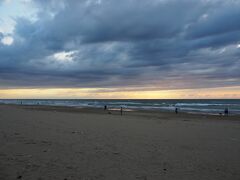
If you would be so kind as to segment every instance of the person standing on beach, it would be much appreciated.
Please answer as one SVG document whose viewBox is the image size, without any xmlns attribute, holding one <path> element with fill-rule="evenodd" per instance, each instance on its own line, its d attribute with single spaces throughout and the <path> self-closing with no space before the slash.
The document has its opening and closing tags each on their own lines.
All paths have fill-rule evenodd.
<svg viewBox="0 0 240 180">
<path fill-rule="evenodd" d="M 121 106 L 120 113 L 121 111 L 121 115 L 122 117 L 123 109 L 123 108 Z"/>
<path fill-rule="evenodd" d="M 225 108 L 224 113 L 225 116 L 228 116 L 229 112 L 228 108 Z"/>
<path fill-rule="evenodd" d="M 107 105 L 105 105 L 104 108 L 104 110 L 107 110 Z"/>
<path fill-rule="evenodd" d="M 175 113 L 178 114 L 178 108 L 176 106 L 175 111 Z"/>
</svg>

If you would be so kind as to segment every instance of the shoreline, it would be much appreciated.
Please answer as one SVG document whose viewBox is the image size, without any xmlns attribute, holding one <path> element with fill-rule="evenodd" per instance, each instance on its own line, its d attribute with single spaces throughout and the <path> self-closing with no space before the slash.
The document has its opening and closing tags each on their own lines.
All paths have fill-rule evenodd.
<svg viewBox="0 0 240 180">
<path fill-rule="evenodd" d="M 177 118 L 185 117 L 194 118 L 198 118 L 198 117 L 206 119 L 207 118 L 221 120 L 229 120 L 240 121 L 240 115 L 238 114 L 231 114 L 227 116 L 223 115 L 216 114 L 212 114 L 185 112 L 181 112 L 181 111 L 177 114 L 173 111 L 167 111 L 151 109 L 139 109 L 127 110 L 123 108 L 123 115 L 140 116 L 142 115 L 151 117 L 152 116 L 173 116 Z M 104 110 L 104 108 L 92 107 L 86 107 L 66 106 L 62 106 L 42 105 L 28 105 L 8 104 L 0 104 L 0 106 L 13 107 L 21 108 L 30 110 L 51 111 L 61 112 L 72 113 L 81 113 L 92 114 L 90 113 L 97 114 L 106 114 L 121 115 L 120 111 L 121 110 L 116 108 Z"/>
<path fill-rule="evenodd" d="M 176 108 L 182 113 L 210 115 L 224 115 L 224 111 L 228 108 L 229 115 L 240 115 L 240 101 L 237 99 L 218 99 L 214 100 L 210 99 L 197 99 L 193 100 L 183 99 L 182 100 L 178 99 L 165 100 L 153 99 L 145 100 L 129 99 L 125 99 L 121 100 L 115 99 L 111 100 L 107 99 L 99 99 L 101 100 L 95 99 L 0 99 L 0 104 L 28 105 L 55 106 L 83 108 L 102 108 L 106 106 L 111 109 L 119 109 L 122 107 L 127 111 L 149 111 L 170 112 L 174 112 Z"/>
</svg>

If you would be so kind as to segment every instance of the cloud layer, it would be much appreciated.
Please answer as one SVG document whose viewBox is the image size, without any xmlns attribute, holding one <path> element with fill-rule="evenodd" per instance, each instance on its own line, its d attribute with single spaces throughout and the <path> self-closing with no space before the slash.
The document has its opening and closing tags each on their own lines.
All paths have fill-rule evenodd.
<svg viewBox="0 0 240 180">
<path fill-rule="evenodd" d="M 24 2 L 30 3 L 36 14 L 36 18 L 14 17 L 15 24 L 14 31 L 10 34 L 0 33 L 0 88 L 33 87 L 64 87 L 107 88 L 124 88 L 129 87 L 139 89 L 171 89 L 239 86 L 240 82 L 240 2 L 232 0 L 136 0 L 123 0 L 119 1 L 111 0 L 37 0 Z M 5 44 L 7 38 L 13 39 Z"/>
</svg>

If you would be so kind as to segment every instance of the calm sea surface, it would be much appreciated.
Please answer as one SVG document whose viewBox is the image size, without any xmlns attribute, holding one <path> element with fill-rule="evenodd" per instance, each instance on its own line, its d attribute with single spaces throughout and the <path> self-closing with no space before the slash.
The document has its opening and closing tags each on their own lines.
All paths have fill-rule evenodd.
<svg viewBox="0 0 240 180">
<path fill-rule="evenodd" d="M 12 104 L 35 105 L 41 105 L 60 106 L 83 107 L 92 107 L 103 108 L 105 104 L 110 108 L 118 108 L 123 107 L 123 108 L 132 110 L 137 109 L 155 110 L 164 111 L 173 111 L 177 106 L 179 109 L 179 111 L 193 113 L 216 114 L 223 113 L 225 108 L 229 109 L 230 114 L 240 114 L 240 99 L 218 99 L 213 100 L 207 99 L 203 100 L 106 100 L 100 99 L 102 100 L 71 99 L 60 99 L 62 100 L 56 99 L 26 99 L 22 100 L 14 99 L 2 99 L 0 102 L 2 104 Z"/>
</svg>

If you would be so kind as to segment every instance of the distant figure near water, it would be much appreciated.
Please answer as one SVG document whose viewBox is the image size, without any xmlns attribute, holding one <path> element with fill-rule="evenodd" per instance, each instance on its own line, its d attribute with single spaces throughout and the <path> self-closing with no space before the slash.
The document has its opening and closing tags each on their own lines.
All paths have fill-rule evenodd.
<svg viewBox="0 0 240 180">
<path fill-rule="evenodd" d="M 178 108 L 176 106 L 175 111 L 175 113 L 178 114 Z"/>
<path fill-rule="evenodd" d="M 120 111 L 121 113 L 121 117 L 123 113 L 123 108 L 121 107 Z"/>
<path fill-rule="evenodd" d="M 225 108 L 224 113 L 225 116 L 228 116 L 229 112 L 228 108 Z"/>
<path fill-rule="evenodd" d="M 104 108 L 104 110 L 107 110 L 107 105 L 105 105 Z"/>
</svg>

